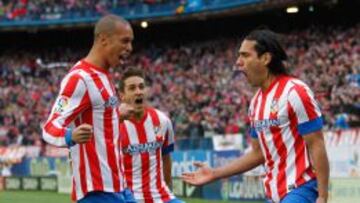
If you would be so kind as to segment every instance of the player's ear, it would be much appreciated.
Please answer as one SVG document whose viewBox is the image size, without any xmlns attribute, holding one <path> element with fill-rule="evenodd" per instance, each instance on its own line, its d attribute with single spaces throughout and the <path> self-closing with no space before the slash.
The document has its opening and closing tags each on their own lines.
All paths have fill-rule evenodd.
<svg viewBox="0 0 360 203">
<path fill-rule="evenodd" d="M 104 33 L 99 33 L 98 38 L 99 42 L 102 46 L 106 46 L 108 43 L 108 34 Z"/>
<path fill-rule="evenodd" d="M 270 64 L 272 57 L 272 55 L 268 52 L 264 52 L 266 53 L 262 54 L 261 59 L 262 63 L 266 66 L 268 66 Z"/>
<path fill-rule="evenodd" d="M 124 100 L 124 91 L 120 89 L 118 92 L 118 94 L 121 102 L 122 101 Z"/>
</svg>

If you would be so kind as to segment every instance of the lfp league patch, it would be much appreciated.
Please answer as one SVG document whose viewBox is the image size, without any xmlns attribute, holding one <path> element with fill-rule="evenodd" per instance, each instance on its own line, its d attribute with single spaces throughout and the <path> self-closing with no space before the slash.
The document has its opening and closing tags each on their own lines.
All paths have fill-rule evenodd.
<svg viewBox="0 0 360 203">
<path fill-rule="evenodd" d="M 56 102 L 54 111 L 58 113 L 62 113 L 68 108 L 69 104 L 69 97 L 63 96 L 59 96 L 59 97 Z"/>
</svg>

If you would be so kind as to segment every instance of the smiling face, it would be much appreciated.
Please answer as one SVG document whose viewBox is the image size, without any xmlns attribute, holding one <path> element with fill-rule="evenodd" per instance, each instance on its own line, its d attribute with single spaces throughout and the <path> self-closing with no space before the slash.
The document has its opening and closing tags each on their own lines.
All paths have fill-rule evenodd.
<svg viewBox="0 0 360 203">
<path fill-rule="evenodd" d="M 266 79 L 268 75 L 268 70 L 267 66 L 269 62 L 269 57 L 268 53 L 259 56 L 256 50 L 255 49 L 256 41 L 250 40 L 244 40 L 241 45 L 240 49 L 239 50 L 239 56 L 236 62 L 236 66 L 238 69 L 240 71 L 245 75 L 249 83 L 253 86 L 257 87 L 261 86 Z"/>
<path fill-rule="evenodd" d="M 139 76 L 130 76 L 123 81 L 124 85 L 121 96 L 122 100 L 128 104 L 129 104 L 134 107 L 135 114 L 138 113 L 143 113 L 145 108 L 145 100 L 147 91 L 146 90 L 145 79 Z"/>
<path fill-rule="evenodd" d="M 130 25 L 130 24 L 122 22 L 116 22 L 113 32 L 105 34 L 101 39 L 101 44 L 103 48 L 102 53 L 109 68 L 110 67 L 116 67 L 125 63 L 125 61 L 128 57 L 132 51 L 132 42 L 134 37 L 133 35 L 133 31 Z"/>
</svg>

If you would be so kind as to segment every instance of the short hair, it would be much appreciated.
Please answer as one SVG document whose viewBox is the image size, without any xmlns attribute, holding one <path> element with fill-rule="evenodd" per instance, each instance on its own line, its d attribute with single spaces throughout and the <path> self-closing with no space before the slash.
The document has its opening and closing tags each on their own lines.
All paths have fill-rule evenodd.
<svg viewBox="0 0 360 203">
<path fill-rule="evenodd" d="M 110 34 L 115 30 L 116 24 L 116 23 L 121 22 L 119 23 L 129 24 L 129 22 L 120 16 L 119 16 L 112 14 L 108 14 L 110 15 L 105 15 L 105 16 L 99 19 L 95 25 L 94 32 L 94 39 L 95 39 L 102 33 Z"/>
<path fill-rule="evenodd" d="M 257 29 L 252 31 L 244 38 L 247 40 L 255 41 L 256 42 L 255 47 L 254 47 L 259 57 L 260 56 L 267 52 L 271 54 L 271 60 L 268 66 L 270 73 L 277 75 L 280 74 L 288 74 L 288 72 L 283 63 L 285 61 L 289 58 L 288 57 L 280 42 L 280 36 L 276 33 L 268 29 Z"/>
<path fill-rule="evenodd" d="M 125 88 L 125 80 L 131 77 L 134 77 L 135 76 L 143 78 L 145 81 L 146 77 L 145 79 L 145 74 L 143 70 L 138 68 L 128 68 L 130 69 L 126 70 L 122 76 L 122 77 L 119 83 L 119 88 L 121 92 L 124 92 Z"/>
</svg>

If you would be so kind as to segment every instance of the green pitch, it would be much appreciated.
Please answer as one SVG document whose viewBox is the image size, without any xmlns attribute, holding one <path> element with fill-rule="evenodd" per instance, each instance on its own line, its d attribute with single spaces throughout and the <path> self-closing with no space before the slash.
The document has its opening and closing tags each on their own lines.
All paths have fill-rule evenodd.
<svg viewBox="0 0 360 203">
<path fill-rule="evenodd" d="M 21 191 L 22 192 L 16 191 L 1 191 L 0 194 L 0 202 L 3 203 L 71 203 L 70 199 L 70 195 L 64 194 L 60 194 L 52 192 L 43 192 L 29 191 L 25 192 Z M 195 199 L 182 199 L 188 203 L 234 203 L 236 202 L 227 201 L 214 201 Z M 242 203 L 259 203 L 261 202 L 256 202 L 252 201 L 252 202 L 240 202 Z"/>
</svg>

